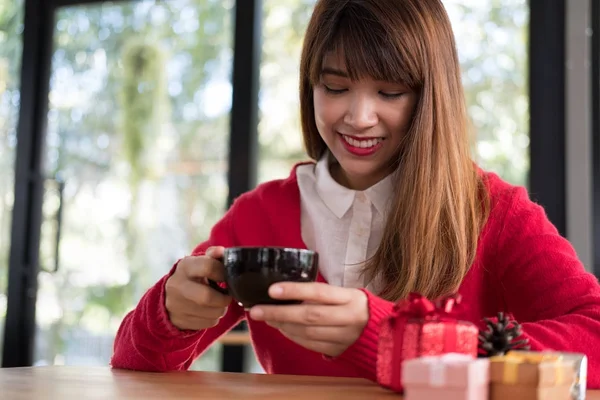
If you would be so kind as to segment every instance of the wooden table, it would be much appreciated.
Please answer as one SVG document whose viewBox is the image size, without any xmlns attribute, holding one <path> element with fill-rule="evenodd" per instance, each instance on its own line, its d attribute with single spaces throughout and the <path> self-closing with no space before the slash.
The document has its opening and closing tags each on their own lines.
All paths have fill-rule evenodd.
<svg viewBox="0 0 600 400">
<path fill-rule="evenodd" d="M 175 399 L 230 399 L 241 400 L 245 399 L 266 400 L 280 399 L 337 400 L 369 399 L 369 400 L 392 399 L 400 400 L 400 396 L 363 379 L 313 377 L 280 375 L 243 374 L 204 372 L 148 373 L 85 367 L 35 367 L 27 368 L 0 369 L 0 400 L 107 399 L 113 400 L 126 399 L 162 400 Z M 600 400 L 600 391 L 588 391 L 588 400 Z"/>
<path fill-rule="evenodd" d="M 199 372 L 155 373 L 147 373 L 100 368 L 78 367 L 33 367 L 31 368 L 0 368 L 0 400 L 58 400 L 83 399 L 87 400 L 102 399 L 112 400 L 129 399 L 151 400 L 208 399 L 214 400 L 227 399 L 235 400 L 252 399 L 260 400 L 289 399 L 316 400 L 327 399 L 358 400 L 401 399 L 401 397 L 366 380 L 345 378 L 305 377 L 301 376 Z"/>
</svg>

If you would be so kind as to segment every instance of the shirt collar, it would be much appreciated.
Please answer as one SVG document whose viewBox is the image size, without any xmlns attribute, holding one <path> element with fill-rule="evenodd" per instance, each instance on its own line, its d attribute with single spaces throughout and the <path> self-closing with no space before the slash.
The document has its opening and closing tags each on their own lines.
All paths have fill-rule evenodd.
<svg viewBox="0 0 600 400">
<path fill-rule="evenodd" d="M 331 175 L 329 167 L 332 162 L 336 162 L 328 151 L 324 156 L 318 161 L 315 168 L 316 184 L 317 192 L 325 204 L 336 217 L 341 218 L 346 214 L 351 207 L 355 198 L 357 191 L 345 187 L 336 182 Z M 383 217 L 387 212 L 393 191 L 392 173 L 384 179 L 367 189 L 363 192 L 379 212 Z"/>
</svg>

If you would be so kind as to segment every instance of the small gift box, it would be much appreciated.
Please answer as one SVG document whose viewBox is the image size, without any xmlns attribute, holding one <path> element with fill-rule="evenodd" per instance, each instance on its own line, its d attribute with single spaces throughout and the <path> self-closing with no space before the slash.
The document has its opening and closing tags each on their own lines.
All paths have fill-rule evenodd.
<svg viewBox="0 0 600 400">
<path fill-rule="evenodd" d="M 572 362 L 575 373 L 575 380 L 571 390 L 571 394 L 572 400 L 586 400 L 587 380 L 587 376 L 588 360 L 586 355 L 579 353 L 567 353 L 561 352 L 556 354 L 562 356 L 567 361 Z"/>
<path fill-rule="evenodd" d="M 478 328 L 472 323 L 458 320 L 454 315 L 456 306 L 460 301 L 460 296 L 452 296 L 444 298 L 435 303 L 418 294 L 411 294 L 407 301 L 403 301 L 396 304 L 392 313 L 381 325 L 378 350 L 377 369 L 377 379 L 380 385 L 398 392 L 402 391 L 401 371 L 403 361 L 419 357 L 439 355 L 450 353 L 460 353 L 476 358 L 478 343 Z"/>
<path fill-rule="evenodd" d="M 412 359 L 404 362 L 402 369 L 402 380 L 404 388 L 404 400 L 435 400 L 443 398 L 445 400 L 487 400 L 489 389 L 489 359 L 475 359 L 468 355 L 451 353 L 440 356 L 429 356 Z"/>
<path fill-rule="evenodd" d="M 533 355 L 535 357 L 539 357 L 540 354 L 552 357 L 560 360 L 565 363 L 568 363 L 573 369 L 575 376 L 570 392 L 572 400 L 585 400 L 586 396 L 587 382 L 587 370 L 588 360 L 586 355 L 579 353 L 557 352 L 553 351 L 533 352 L 518 351 L 518 352 L 513 351 L 508 353 L 509 354 Z"/>
<path fill-rule="evenodd" d="M 576 377 L 573 361 L 568 361 L 555 353 L 512 351 L 503 356 L 499 356 L 490 358 L 490 400 L 508 399 L 515 400 L 533 400 L 537 399 L 550 400 L 563 400 L 571 398 L 571 392 Z"/>
</svg>

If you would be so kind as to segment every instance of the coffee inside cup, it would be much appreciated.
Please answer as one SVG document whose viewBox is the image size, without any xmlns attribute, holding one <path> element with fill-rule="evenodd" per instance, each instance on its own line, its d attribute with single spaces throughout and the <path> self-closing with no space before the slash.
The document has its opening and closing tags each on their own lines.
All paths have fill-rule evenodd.
<svg viewBox="0 0 600 400">
<path fill-rule="evenodd" d="M 258 304 L 296 304 L 300 301 L 288 300 L 277 300 L 270 297 L 267 291 L 272 284 L 283 281 L 302 282 L 311 282 L 315 280 L 318 272 L 318 254 L 314 251 L 303 249 L 268 247 L 235 247 L 225 249 L 222 261 L 225 267 L 226 289 L 219 286 L 214 282 L 209 282 L 212 287 L 224 293 L 229 294 L 244 308 L 248 309 Z"/>
</svg>

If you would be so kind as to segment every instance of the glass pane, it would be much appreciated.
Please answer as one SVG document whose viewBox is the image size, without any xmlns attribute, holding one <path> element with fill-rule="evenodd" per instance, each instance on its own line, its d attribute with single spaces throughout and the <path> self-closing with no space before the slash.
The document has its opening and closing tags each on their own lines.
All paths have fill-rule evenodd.
<svg viewBox="0 0 600 400">
<path fill-rule="evenodd" d="M 208 236 L 210 228 L 223 213 L 226 205 L 227 187 L 226 177 L 231 93 L 230 75 L 232 56 L 231 2 L 217 2 L 209 0 L 175 0 L 167 2 L 144 1 L 84 5 L 60 9 L 56 14 L 55 51 L 53 55 L 46 159 L 47 189 L 44 201 L 44 218 L 40 259 L 45 272 L 40 272 L 37 314 L 38 329 L 35 364 L 108 365 L 115 333 L 125 314 L 137 303 L 144 292 L 169 270 L 175 261 Z M 220 350 L 217 344 L 192 368 L 214 370 L 220 367 Z"/>
<path fill-rule="evenodd" d="M 473 124 L 476 137 L 475 152 L 476 161 L 484 169 L 498 173 L 501 177 L 515 184 L 526 185 L 529 171 L 529 101 L 527 84 L 529 7 L 526 0 L 444 0 L 455 32 L 462 69 L 468 109 Z"/>
<path fill-rule="evenodd" d="M 485 169 L 497 172 L 505 179 L 516 184 L 526 184 L 529 167 L 528 147 L 529 143 L 528 126 L 529 108 L 527 89 L 527 32 L 529 21 L 529 9 L 526 0 L 443 0 L 454 27 L 463 74 L 469 113 L 473 122 L 476 139 L 474 155 L 478 163 Z M 306 158 L 301 140 L 298 105 L 298 70 L 302 40 L 315 0 L 290 0 L 282 1 L 266 0 L 265 5 L 263 58 L 261 70 L 261 83 L 260 100 L 261 120 L 259 131 L 261 148 L 259 168 L 259 181 L 288 176 L 292 164 Z"/>
<path fill-rule="evenodd" d="M 17 140 L 16 133 L 20 100 L 20 73 L 22 49 L 23 15 L 23 0 L 18 0 L 0 2 L 0 359 L 2 358 L 4 327 L 7 308 L 7 288 L 11 225 L 14 194 L 14 166 Z"/>
<path fill-rule="evenodd" d="M 260 153 L 258 178 L 260 182 L 288 176 L 291 168 L 296 162 L 306 160 L 300 127 L 298 93 L 299 64 L 304 33 L 316 0 L 265 0 L 263 15 L 263 49 L 260 73 L 260 96 L 259 100 L 260 120 L 258 129 L 260 145 Z"/>
</svg>

